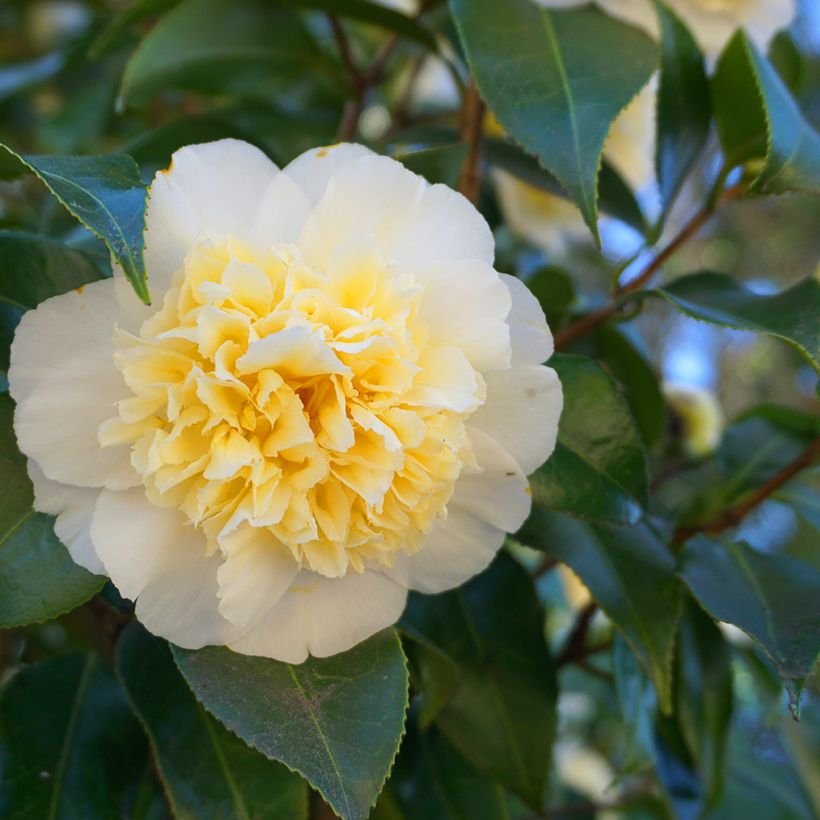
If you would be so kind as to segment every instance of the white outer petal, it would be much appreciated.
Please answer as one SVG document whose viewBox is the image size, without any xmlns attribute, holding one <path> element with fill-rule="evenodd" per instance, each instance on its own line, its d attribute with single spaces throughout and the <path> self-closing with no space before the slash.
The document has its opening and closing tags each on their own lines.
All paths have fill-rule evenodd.
<svg viewBox="0 0 820 820">
<path fill-rule="evenodd" d="M 96 434 L 101 423 L 116 414 L 115 403 L 130 394 L 114 363 L 113 331 L 115 323 L 127 330 L 135 330 L 152 309 L 141 304 L 125 279 L 101 280 L 45 301 L 21 317 L 11 349 L 11 364 L 8 375 L 10 392 L 17 403 L 14 425 L 20 449 L 37 463 L 50 480 L 83 487 L 105 486 L 120 489 L 139 484 L 139 477 L 130 465 L 130 450 L 126 447 L 100 448 Z"/>
<path fill-rule="evenodd" d="M 412 273 L 437 261 L 476 259 L 493 264 L 494 242 L 489 226 L 472 204 L 461 195 L 442 185 L 430 185 L 422 178 L 388 157 L 372 155 L 344 164 L 329 180 L 324 194 L 305 224 L 299 243 L 309 263 L 326 270 L 334 252 L 348 243 L 353 236 L 372 237 L 385 261 L 398 271 Z"/>
<path fill-rule="evenodd" d="M 525 474 L 529 475 L 545 462 L 555 447 L 559 420 L 563 405 L 561 384 L 554 369 L 539 365 L 522 365 L 506 370 L 493 371 L 484 374 L 487 390 L 487 401 L 469 418 L 469 423 L 490 436 L 516 459 Z"/>
<path fill-rule="evenodd" d="M 240 653 L 268 657 L 288 663 L 302 663 L 309 655 L 325 657 L 345 651 L 398 620 L 405 606 L 407 590 L 381 572 L 367 571 L 361 574 L 354 573 L 342 578 L 329 579 L 315 573 L 301 571 L 289 590 L 260 622 L 240 638 L 229 643 L 229 648 Z"/>
<path fill-rule="evenodd" d="M 473 367 L 479 371 L 510 367 L 510 333 L 507 320 L 512 304 L 510 292 L 495 270 L 485 262 L 477 260 L 435 263 L 415 273 L 414 278 L 424 289 L 419 308 L 419 319 L 427 326 L 430 343 L 436 346 L 456 346 L 462 350 Z"/>
<path fill-rule="evenodd" d="M 505 532 L 457 506 L 450 505 L 446 519 L 439 519 L 434 525 L 422 549 L 411 557 L 405 554 L 397 556 L 396 564 L 388 573 L 394 580 L 411 589 L 430 594 L 438 593 L 457 587 L 485 569 L 489 565 L 504 542 Z"/>
<path fill-rule="evenodd" d="M 386 572 L 400 584 L 425 593 L 438 593 L 458 586 L 485 569 L 503 544 L 505 533 L 517 530 L 529 514 L 531 502 L 527 480 L 516 461 L 498 444 L 480 430 L 468 428 L 479 470 L 466 470 L 456 483 L 454 494 L 448 505 L 446 518 L 436 521 L 424 546 L 415 555 L 398 554 L 395 566 Z"/>
<path fill-rule="evenodd" d="M 221 546 L 226 555 L 217 573 L 219 606 L 219 613 L 232 623 L 242 627 L 255 623 L 287 592 L 300 568 L 287 548 L 276 540 L 269 531 L 244 523 L 222 541 Z"/>
<path fill-rule="evenodd" d="M 311 149 L 304 152 L 285 167 L 282 172 L 295 182 L 307 196 L 311 205 L 315 205 L 323 196 L 329 180 L 342 166 L 367 156 L 376 156 L 371 150 L 359 144 L 340 143 L 335 145 Z"/>
<path fill-rule="evenodd" d="M 33 506 L 35 510 L 57 516 L 53 527 L 56 535 L 67 548 L 72 558 L 76 563 L 95 574 L 105 574 L 104 568 L 93 547 L 90 535 L 91 522 L 96 502 L 101 492 L 98 488 L 76 487 L 49 480 L 33 460 L 28 460 L 28 472 L 34 488 L 34 501 Z"/>
<path fill-rule="evenodd" d="M 123 596 L 136 601 L 136 615 L 149 631 L 186 648 L 199 648 L 206 645 L 223 645 L 243 631 L 226 620 L 218 613 L 217 571 L 223 557 L 218 552 L 207 557 L 205 536 L 187 523 L 179 510 L 158 507 L 150 503 L 141 487 L 121 492 L 102 490 L 92 519 L 91 536 L 94 547 L 112 581 Z"/>
<path fill-rule="evenodd" d="M 513 366 L 521 364 L 539 364 L 547 360 L 554 353 L 553 339 L 543 311 L 537 299 L 522 281 L 503 272 L 500 277 L 510 290 L 512 301 L 512 305 L 508 318 L 511 340 Z"/>
<path fill-rule="evenodd" d="M 213 142 L 187 146 L 174 152 L 169 170 L 158 172 L 150 188 L 146 207 L 145 260 L 150 284 L 161 292 L 167 289 L 173 275 L 181 266 L 186 254 L 198 239 L 231 235 L 251 238 L 259 209 L 267 190 L 279 172 L 276 166 L 262 151 L 248 143 L 233 139 L 224 139 Z"/>
</svg>

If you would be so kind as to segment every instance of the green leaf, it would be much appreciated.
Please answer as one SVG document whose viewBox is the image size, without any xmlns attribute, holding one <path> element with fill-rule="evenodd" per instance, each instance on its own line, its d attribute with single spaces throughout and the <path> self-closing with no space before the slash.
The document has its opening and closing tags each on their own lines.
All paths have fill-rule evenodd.
<svg viewBox="0 0 820 820">
<path fill-rule="evenodd" d="M 591 231 L 597 237 L 597 185 L 602 149 L 613 121 L 641 89 L 656 67 L 658 54 L 655 44 L 644 34 L 590 7 L 563 11 L 546 10 L 527 0 L 451 0 L 451 6 L 477 87 L 494 115 L 510 136 L 559 179 L 581 211 Z"/>
<path fill-rule="evenodd" d="M 387 799 L 392 801 L 398 816 L 405 820 L 517 820 L 532 816 L 531 811 L 508 794 L 504 789 L 471 766 L 436 728 L 423 733 L 409 720 L 408 730 L 388 785 L 389 791 Z M 374 820 L 379 820 L 382 803 L 381 799 Z"/>
<path fill-rule="evenodd" d="M 661 35 L 661 67 L 657 106 L 657 132 L 656 169 L 663 207 L 668 208 L 675 198 L 694 163 L 704 147 L 708 136 L 711 117 L 709 87 L 702 55 L 694 39 L 684 24 L 665 4 L 655 0 Z"/>
<path fill-rule="evenodd" d="M 304 776 L 344 820 L 365 820 L 390 770 L 402 736 L 407 698 L 407 669 L 398 639 L 392 630 L 386 630 L 344 653 L 327 658 L 311 658 L 297 666 L 264 658 L 242 655 L 218 646 L 195 651 L 173 648 L 175 660 L 199 701 L 230 730 L 255 749 Z"/>
<path fill-rule="evenodd" d="M 660 439 L 666 422 L 666 404 L 659 385 L 658 377 L 647 359 L 625 334 L 611 325 L 605 325 L 596 329 L 594 339 L 597 354 L 604 362 L 607 368 L 623 388 L 624 394 L 646 447 L 650 447 Z"/>
<path fill-rule="evenodd" d="M 483 148 L 488 162 L 492 165 L 506 171 L 521 180 L 549 193 L 564 198 L 568 198 L 568 193 L 562 184 L 533 157 L 525 153 L 515 145 L 507 141 L 496 139 L 485 139 Z M 646 231 L 646 221 L 642 210 L 634 194 L 615 169 L 603 159 L 598 178 L 598 193 L 600 208 L 602 212 L 633 227 L 641 233 Z"/>
<path fill-rule="evenodd" d="M 104 241 L 111 253 L 122 268 L 137 294 L 147 304 L 151 303 L 143 258 L 143 242 L 145 191 L 136 165 L 131 157 L 121 154 L 98 156 L 21 156 L 0 143 L 0 170 L 6 174 L 34 173 L 65 208 L 87 228 Z"/>
<path fill-rule="evenodd" d="M 676 715 L 679 727 L 698 769 L 707 805 L 713 805 L 721 795 L 725 774 L 726 747 L 732 711 L 732 681 L 731 652 L 719 628 L 691 599 L 687 599 L 680 623 L 677 657 Z"/>
<path fill-rule="evenodd" d="M 651 764 L 653 729 L 653 721 L 657 700 L 652 685 L 636 655 L 621 634 L 617 632 L 613 635 L 612 650 L 612 668 L 615 681 L 615 689 L 624 726 L 622 746 L 621 774 L 629 774 L 642 770 Z"/>
<path fill-rule="evenodd" d="M 584 523 L 563 515 L 551 515 L 543 521 L 542 543 L 548 550 L 571 568 L 589 589 L 594 599 L 623 634 L 654 684 L 663 710 L 668 712 L 672 703 L 672 666 L 675 632 L 680 610 L 681 588 L 675 573 L 675 559 L 670 551 L 645 522 L 635 526 Z"/>
<path fill-rule="evenodd" d="M 0 101 L 4 101 L 9 98 L 22 92 L 28 92 L 57 75 L 63 67 L 65 62 L 64 56 L 56 51 L 34 59 L 21 62 L 6 64 L 0 68 Z"/>
<path fill-rule="evenodd" d="M 591 519 L 635 522 L 639 517 L 647 496 L 647 470 L 646 457 L 640 435 L 628 406 L 612 380 L 592 361 L 583 357 L 557 354 L 549 361 L 560 377 L 564 395 L 564 407 L 559 424 L 558 439 L 554 453 L 530 480 L 536 505 Z"/>
<path fill-rule="evenodd" d="M 87 255 L 42 236 L 23 232 L 0 230 L 0 300 L 20 309 L 32 308 L 49 297 L 67 292 L 101 278 L 100 271 Z"/>
<path fill-rule="evenodd" d="M 0 700 L 0 740 L 2 747 L 3 768 L 0 789 L 0 816 L 16 820 L 40 820 L 47 818 L 118 818 L 130 816 L 129 802 L 146 762 L 145 740 L 112 673 L 93 655 L 63 655 L 23 669 L 9 683 Z"/>
<path fill-rule="evenodd" d="M 172 8 L 179 3 L 179 0 L 133 0 L 127 6 L 109 20 L 106 26 L 93 42 L 89 50 L 89 55 L 92 59 L 96 59 L 111 48 L 129 28 L 153 16 L 158 15 Z"/>
<path fill-rule="evenodd" d="M 294 820 L 307 817 L 307 791 L 305 782 L 280 764 L 271 761 L 228 731 L 199 705 L 181 675 L 165 642 L 152 636 L 133 621 L 119 638 L 116 659 L 117 673 L 133 706 L 147 733 L 168 798 L 178 817 L 231 817 L 260 820 Z"/>
<path fill-rule="evenodd" d="M 653 740 L 653 750 L 657 775 L 671 805 L 672 815 L 678 820 L 698 820 L 704 810 L 704 798 L 703 787 L 693 758 L 687 747 L 679 725 L 673 716 L 658 714 L 655 720 Z"/>
<path fill-rule="evenodd" d="M 816 627 L 820 619 L 820 573 L 809 564 L 787 556 L 773 556 L 756 551 L 746 544 L 714 540 L 698 535 L 687 542 L 680 557 L 679 573 L 701 604 L 715 619 L 734 624 L 759 642 L 774 663 L 787 689 L 793 714 L 798 716 L 800 694 L 820 652 L 820 636 Z"/>
<path fill-rule="evenodd" d="M 724 274 L 701 272 L 678 278 L 662 288 L 647 292 L 660 295 L 684 313 L 696 319 L 731 328 L 770 335 L 786 341 L 807 357 L 816 370 L 820 371 L 820 323 L 816 320 L 820 312 L 820 282 L 810 277 L 776 295 L 762 296 L 743 287 L 734 279 Z"/>
<path fill-rule="evenodd" d="M 403 164 L 410 170 L 425 177 L 430 183 L 443 183 L 454 189 L 458 189 L 458 179 L 467 151 L 467 146 L 461 142 L 448 145 L 440 146 L 397 154 L 395 158 Z"/>
<path fill-rule="evenodd" d="M 33 492 L 26 470 L 26 459 L 18 450 L 12 424 L 14 405 L 8 394 L 0 394 L 0 485 L 3 489 L 0 505 L 0 628 L 47 620 L 69 611 L 87 600 L 102 587 L 105 579 L 96 576 L 74 563 L 66 549 L 54 535 L 51 517 L 32 510 Z"/>
<path fill-rule="evenodd" d="M 418 724 L 425 731 L 450 699 L 456 690 L 460 680 L 460 672 L 455 662 L 438 647 L 407 623 L 403 623 L 402 628 L 404 649 L 408 659 L 412 688 L 415 692 L 414 705 L 418 715 Z"/>
<path fill-rule="evenodd" d="M 780 193 L 791 191 L 820 191 L 820 137 L 803 116 L 794 99 L 774 68 L 759 52 L 743 31 L 738 31 L 729 42 L 720 58 L 713 82 L 713 95 L 716 121 L 727 160 L 735 165 L 757 159 L 762 161 L 762 169 L 753 181 L 752 188 L 763 192 Z"/>
<path fill-rule="evenodd" d="M 457 689 L 435 721 L 455 748 L 480 771 L 514 791 L 534 809 L 542 807 L 551 759 L 551 743 L 555 729 L 555 704 L 556 690 L 553 665 L 546 649 L 543 628 L 543 615 L 532 582 L 525 570 L 507 554 L 502 553 L 488 570 L 459 589 L 436 596 L 411 595 L 403 622 L 424 635 L 457 663 L 462 677 Z"/>
<path fill-rule="evenodd" d="M 235 0 L 228 4 L 218 0 L 186 0 L 162 18 L 143 39 L 127 63 L 119 93 L 120 105 L 139 103 L 169 88 L 174 88 L 226 95 L 235 94 L 260 96 L 266 99 L 278 90 L 284 91 L 315 72 L 337 71 L 329 59 L 322 56 L 299 16 L 292 10 L 258 0 Z"/>
</svg>

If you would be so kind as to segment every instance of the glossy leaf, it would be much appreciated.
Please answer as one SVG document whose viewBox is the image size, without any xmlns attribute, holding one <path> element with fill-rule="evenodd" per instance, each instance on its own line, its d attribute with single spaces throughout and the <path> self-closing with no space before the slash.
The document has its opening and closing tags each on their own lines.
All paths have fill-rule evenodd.
<svg viewBox="0 0 820 820">
<path fill-rule="evenodd" d="M 646 357 L 624 333 L 610 325 L 604 325 L 596 330 L 594 339 L 597 353 L 613 376 L 621 385 L 638 429 L 646 446 L 650 447 L 661 438 L 666 420 L 666 407 L 659 383 L 659 379 Z"/>
<path fill-rule="evenodd" d="M 147 763 L 145 739 L 113 674 L 93 655 L 63 655 L 23 669 L 10 682 L 0 698 L 0 740 L 3 763 L 0 787 L 0 816 L 17 820 L 41 820 L 47 818 L 118 818 L 130 816 L 129 806 L 140 775 Z"/>
<path fill-rule="evenodd" d="M 682 578 L 702 605 L 715 619 L 734 624 L 760 643 L 774 663 L 787 688 L 793 713 L 798 715 L 800 695 L 820 651 L 820 636 L 816 627 L 820 617 L 820 573 L 809 564 L 794 558 L 761 553 L 744 543 L 735 544 L 711 539 L 698 535 L 687 542 L 680 557 L 679 571 Z"/>
<path fill-rule="evenodd" d="M 662 707 L 668 711 L 672 702 L 672 666 L 675 632 L 680 610 L 681 588 L 675 573 L 675 561 L 671 552 L 646 523 L 632 526 L 584 523 L 563 515 L 550 515 L 543 520 L 543 546 L 570 567 L 589 589 L 594 599 L 623 634 L 654 684 Z"/>
<path fill-rule="evenodd" d="M 457 663 L 462 677 L 457 689 L 436 718 L 436 723 L 456 749 L 478 769 L 516 793 L 534 809 L 542 806 L 550 763 L 550 747 L 555 728 L 555 690 L 554 670 L 546 648 L 543 631 L 543 614 L 528 574 L 513 558 L 502 553 L 488 570 L 457 590 L 435 596 L 412 595 L 403 621 L 428 638 Z"/>
<path fill-rule="evenodd" d="M 8 394 L 0 394 L 0 485 L 3 489 L 0 501 L 0 628 L 47 620 L 69 611 L 87 600 L 102 587 L 104 579 L 96 576 L 74 563 L 65 547 L 54 534 L 51 517 L 32 510 L 33 492 L 26 470 L 26 459 L 18 450 L 12 426 L 14 404 Z"/>
<path fill-rule="evenodd" d="M 677 655 L 676 715 L 682 735 L 697 765 L 707 805 L 715 804 L 721 793 L 725 774 L 726 747 L 732 711 L 732 681 L 731 652 L 719 628 L 698 606 L 688 599 L 680 622 Z"/>
<path fill-rule="evenodd" d="M 0 231 L 0 301 L 20 309 L 32 308 L 47 298 L 75 289 L 101 278 L 100 271 L 86 254 L 64 246 L 45 237 L 20 231 Z"/>
<path fill-rule="evenodd" d="M 618 521 L 636 521 L 647 497 L 647 464 L 641 438 L 629 408 L 613 381 L 592 361 L 583 357 L 558 354 L 549 361 L 559 374 L 564 394 L 564 407 L 559 424 L 558 441 L 554 452 L 544 466 L 538 470 L 531 480 L 534 501 L 537 505 L 591 519 Z"/>
<path fill-rule="evenodd" d="M 613 635 L 612 648 L 612 668 L 616 693 L 623 723 L 621 774 L 628 774 L 646 768 L 651 762 L 653 731 L 653 723 L 657 700 L 652 685 L 636 655 L 621 634 L 617 632 Z"/>
<path fill-rule="evenodd" d="M 703 57 L 693 37 L 679 18 L 664 3 L 655 0 L 661 35 L 661 66 L 657 106 L 657 133 L 656 168 L 659 187 L 664 207 L 669 207 L 703 148 L 709 133 L 711 114 L 708 83 Z"/>
<path fill-rule="evenodd" d="M 152 636 L 133 621 L 121 636 L 117 648 L 117 673 L 133 706 L 147 733 L 168 798 L 178 817 L 229 817 L 277 820 L 296 820 L 307 817 L 307 786 L 301 778 L 247 746 L 237 737 L 228 731 L 199 704 L 182 677 L 165 642 Z"/>
<path fill-rule="evenodd" d="M 273 89 L 283 89 L 296 83 L 308 73 L 330 70 L 331 62 L 320 54 L 297 13 L 290 9 L 256 0 L 236 0 L 227 5 L 219 0 L 185 0 L 160 20 L 143 39 L 129 60 L 122 78 L 120 93 L 120 104 L 141 102 L 170 87 L 220 94 L 237 94 L 268 97 Z"/>
<path fill-rule="evenodd" d="M 311 658 L 297 666 L 259 657 L 242 655 L 218 646 L 195 651 L 173 648 L 175 660 L 199 701 L 233 733 L 272 760 L 277 760 L 304 776 L 344 820 L 362 820 L 367 817 L 389 772 L 402 735 L 407 698 L 407 670 L 399 642 L 393 630 L 386 630 L 344 653 L 327 658 Z"/>
<path fill-rule="evenodd" d="M 648 80 L 656 66 L 658 54 L 655 44 L 645 35 L 591 7 L 559 11 L 544 9 L 527 0 L 508 0 L 501 5 L 495 0 L 451 0 L 451 6 L 476 84 L 493 114 L 509 135 L 557 177 L 573 199 L 597 239 L 597 188 L 601 153 L 612 122 Z"/>
<path fill-rule="evenodd" d="M 510 142 L 497 139 L 486 139 L 483 144 L 487 160 L 491 165 L 506 171 L 519 179 L 551 194 L 567 198 L 567 191 L 558 180 L 535 159 Z M 646 221 L 641 208 L 634 194 L 615 169 L 604 159 L 601 164 L 598 179 L 598 195 L 600 208 L 603 213 L 619 220 L 643 233 L 646 229 Z"/>
<path fill-rule="evenodd" d="M 449 145 L 440 146 L 398 154 L 396 158 L 410 170 L 425 177 L 430 183 L 443 183 L 454 189 L 458 189 L 458 179 L 467 151 L 467 146 L 461 143 L 456 143 Z"/>
<path fill-rule="evenodd" d="M 418 723 L 423 730 L 428 727 L 454 694 L 460 681 L 460 672 L 456 663 L 437 646 L 407 622 L 402 625 L 403 644 L 408 660 L 411 678 L 411 686 L 415 692 L 414 707 L 417 711 Z"/>
<path fill-rule="evenodd" d="M 713 83 L 715 115 L 724 150 L 730 163 L 742 163 L 753 159 L 762 161 L 762 169 L 753 182 L 753 187 L 764 192 L 820 191 L 820 136 L 804 118 L 790 92 L 772 65 L 759 52 L 743 31 L 738 31 L 726 47 L 720 59 Z"/>
<path fill-rule="evenodd" d="M 436 728 L 426 732 L 419 731 L 411 721 L 391 777 L 385 802 L 393 803 L 394 817 L 404 820 L 522 820 L 532 815 L 531 811 L 512 797 L 500 786 L 471 766 Z M 384 804 L 380 800 L 372 820 L 387 820 Z"/>
<path fill-rule="evenodd" d="M 653 292 L 662 296 L 681 311 L 696 319 L 727 327 L 775 336 L 789 343 L 807 357 L 820 373 L 820 324 L 816 321 L 820 312 L 820 282 L 813 278 L 808 278 L 778 294 L 767 296 L 757 294 L 745 288 L 731 277 L 720 273 L 700 272 L 679 278 Z"/>
<path fill-rule="evenodd" d="M 123 154 L 96 156 L 20 156 L 4 145 L 0 145 L 0 165 L 6 174 L 34 173 L 65 208 L 87 228 L 103 240 L 133 286 L 138 296 L 146 303 L 150 303 L 147 280 L 143 259 L 143 242 L 145 189 L 141 181 L 138 169 L 132 158 Z"/>
</svg>

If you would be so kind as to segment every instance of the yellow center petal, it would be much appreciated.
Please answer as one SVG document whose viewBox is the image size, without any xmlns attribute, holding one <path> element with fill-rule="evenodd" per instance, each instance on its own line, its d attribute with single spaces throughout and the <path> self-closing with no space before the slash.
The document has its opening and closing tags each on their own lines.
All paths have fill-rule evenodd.
<svg viewBox="0 0 820 820">
<path fill-rule="evenodd" d="M 232 543 L 247 542 L 248 526 L 259 530 L 259 543 L 283 543 L 301 566 L 333 578 L 374 565 L 391 566 L 398 551 L 417 551 L 437 517 L 443 515 L 464 462 L 472 460 L 464 420 L 484 401 L 485 383 L 458 348 L 433 346 L 418 313 L 421 291 L 411 277 L 398 275 L 367 245 L 346 247 L 328 262 L 328 272 L 310 268 L 293 245 L 262 250 L 228 239 L 202 242 L 192 248 L 157 313 L 133 336 L 118 331 L 116 361 L 133 395 L 118 403 L 118 415 L 100 427 L 102 445 L 132 443 L 132 463 L 144 480 L 148 498 L 157 505 L 178 507 L 206 534 L 211 549 L 230 553 Z"/>
</svg>

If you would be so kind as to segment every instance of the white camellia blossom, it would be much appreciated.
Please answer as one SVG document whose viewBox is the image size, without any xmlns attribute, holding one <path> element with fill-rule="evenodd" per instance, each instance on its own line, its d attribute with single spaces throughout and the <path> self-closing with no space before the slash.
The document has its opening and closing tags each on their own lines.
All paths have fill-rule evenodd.
<svg viewBox="0 0 820 820">
<path fill-rule="evenodd" d="M 522 524 L 531 506 L 527 476 L 554 448 L 563 395 L 555 371 L 541 364 L 553 353 L 551 336 L 538 303 L 521 282 L 493 270 L 494 240 L 484 219 L 466 199 L 443 185 L 431 185 L 395 161 L 350 143 L 308 151 L 281 171 L 258 149 L 241 141 L 227 140 L 182 148 L 151 186 L 146 215 L 145 254 L 154 306 L 141 306 L 121 275 L 48 300 L 23 316 L 13 343 L 9 375 L 19 447 L 28 456 L 36 509 L 56 515 L 56 530 L 78 564 L 108 574 L 148 629 L 185 648 L 214 644 L 294 663 L 343 651 L 398 620 L 410 588 L 433 594 L 456 586 L 487 567 L 506 536 Z"/>
<path fill-rule="evenodd" d="M 761 49 L 765 49 L 776 32 L 790 25 L 797 11 L 797 0 L 665 0 L 670 9 L 682 19 L 707 57 L 712 61 L 718 56 L 737 28 L 744 28 L 752 39 Z M 659 34 L 658 18 L 652 0 L 595 0 L 596 4 L 606 12 L 642 29 L 656 39 Z M 588 4 L 590 0 L 535 0 L 541 5 L 553 8 L 566 8 Z"/>
</svg>

